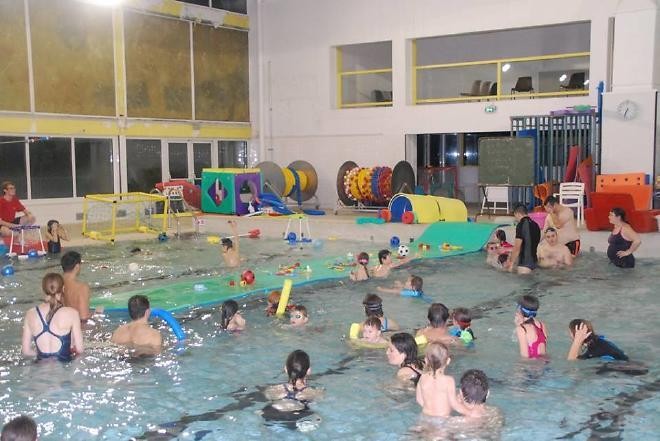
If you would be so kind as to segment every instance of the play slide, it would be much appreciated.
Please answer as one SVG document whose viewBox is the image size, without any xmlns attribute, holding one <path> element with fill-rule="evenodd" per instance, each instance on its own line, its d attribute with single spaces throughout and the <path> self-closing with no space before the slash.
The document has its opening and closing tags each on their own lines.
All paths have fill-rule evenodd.
<svg viewBox="0 0 660 441">
<path fill-rule="evenodd" d="M 353 267 L 345 264 L 345 256 L 328 256 L 321 258 L 295 260 L 291 262 L 297 270 L 280 275 L 280 268 L 254 268 L 255 283 L 245 286 L 240 286 L 241 271 L 212 278 L 188 280 L 176 283 L 170 283 L 159 286 L 124 292 L 113 292 L 112 295 L 92 299 L 92 307 L 103 306 L 107 313 L 126 314 L 128 298 L 136 294 L 141 294 L 149 297 L 152 308 L 159 308 L 171 312 L 188 310 L 195 307 L 217 305 L 226 300 L 240 298 L 252 295 L 265 295 L 272 290 L 281 289 L 285 278 L 291 278 L 294 287 L 331 280 L 347 279 Z M 427 251 L 423 251 L 419 259 L 436 259 L 481 251 L 498 225 L 488 223 L 438 222 L 429 226 L 416 242 L 409 244 L 411 250 L 418 250 L 422 244 L 429 246 Z M 378 250 L 367 250 L 374 252 Z"/>
<path fill-rule="evenodd" d="M 270 193 L 264 193 L 259 195 L 259 199 L 262 205 L 272 207 L 277 213 L 285 215 L 289 215 L 294 214 L 284 203 L 277 195 Z"/>
</svg>

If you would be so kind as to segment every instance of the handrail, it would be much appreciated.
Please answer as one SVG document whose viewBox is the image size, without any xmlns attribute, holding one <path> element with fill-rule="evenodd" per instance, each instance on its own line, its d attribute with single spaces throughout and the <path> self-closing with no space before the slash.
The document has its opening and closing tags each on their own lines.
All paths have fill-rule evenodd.
<svg viewBox="0 0 660 441">
<path fill-rule="evenodd" d="M 536 61 L 558 59 L 583 57 L 590 56 L 590 52 L 577 52 L 575 53 L 557 54 L 538 56 L 520 57 L 485 60 L 466 62 L 449 63 L 441 64 L 421 65 L 417 66 L 413 64 L 413 68 L 417 70 L 436 69 L 440 68 L 463 67 L 468 66 L 515 62 Z"/>
</svg>

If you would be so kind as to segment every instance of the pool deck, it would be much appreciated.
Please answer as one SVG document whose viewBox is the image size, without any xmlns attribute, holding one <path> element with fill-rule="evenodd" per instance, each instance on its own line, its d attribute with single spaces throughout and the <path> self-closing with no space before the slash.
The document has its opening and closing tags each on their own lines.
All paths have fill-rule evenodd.
<svg viewBox="0 0 660 441">
<path fill-rule="evenodd" d="M 398 236 L 402 243 L 408 242 L 409 238 L 417 238 L 428 226 L 424 224 L 407 225 L 399 223 L 375 224 L 356 224 L 357 217 L 375 217 L 374 212 L 359 212 L 344 210 L 335 215 L 328 209 L 325 216 L 306 216 L 312 237 L 324 240 L 338 239 L 387 244 L 392 236 Z M 219 235 L 229 235 L 230 231 L 227 220 L 237 220 L 240 234 L 259 228 L 262 238 L 283 238 L 290 217 L 266 216 L 241 217 L 210 214 L 203 214 L 204 224 L 199 227 L 199 233 Z M 609 231 L 591 232 L 583 225 L 580 229 L 582 252 L 606 252 Z M 660 232 L 640 234 L 643 243 L 635 253 L 636 258 L 660 258 Z M 68 247 L 75 246 L 101 245 L 105 243 L 81 237 L 81 224 L 66 225 L 72 240 L 64 245 Z M 512 225 L 513 216 L 494 216 L 480 215 L 477 222 L 491 222 L 509 226 L 504 228 L 510 243 L 515 235 L 515 229 Z M 183 234 L 195 232 L 191 218 L 183 218 L 180 223 L 180 231 Z M 144 240 L 147 236 L 142 233 L 123 234 L 117 239 L 121 241 L 136 240 Z M 299 235 L 300 220 L 291 219 L 291 230 Z M 176 228 L 172 226 L 168 232 L 169 237 L 175 236 Z M 307 229 L 303 220 L 302 231 L 306 234 Z"/>
</svg>

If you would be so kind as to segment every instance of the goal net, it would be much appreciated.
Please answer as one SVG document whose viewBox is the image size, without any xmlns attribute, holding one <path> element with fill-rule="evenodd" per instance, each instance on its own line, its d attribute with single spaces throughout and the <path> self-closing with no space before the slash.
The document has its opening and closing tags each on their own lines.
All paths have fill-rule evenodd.
<svg viewBox="0 0 660 441">
<path fill-rule="evenodd" d="M 103 240 L 114 242 L 117 235 L 134 232 L 158 234 L 167 232 L 168 197 L 162 195 L 137 192 L 114 194 L 94 194 L 85 196 L 83 206 L 83 221 L 82 232 L 83 236 L 93 239 Z"/>
</svg>

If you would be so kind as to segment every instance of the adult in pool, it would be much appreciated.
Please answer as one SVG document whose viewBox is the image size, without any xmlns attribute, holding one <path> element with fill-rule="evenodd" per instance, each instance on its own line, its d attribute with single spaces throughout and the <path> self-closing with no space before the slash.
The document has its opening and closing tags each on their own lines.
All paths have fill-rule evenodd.
<svg viewBox="0 0 660 441">
<path fill-rule="evenodd" d="M 159 353 L 162 349 L 162 337 L 159 331 L 152 328 L 149 324 L 148 320 L 151 313 L 150 304 L 148 298 L 142 295 L 133 295 L 128 302 L 128 308 L 131 322 L 123 325 L 116 329 L 112 335 L 111 340 L 113 343 L 133 349 L 139 355 L 151 355 Z"/>
<path fill-rule="evenodd" d="M 78 354 L 83 353 L 83 340 L 79 313 L 75 309 L 64 306 L 62 302 L 64 281 L 59 274 L 49 273 L 42 279 L 42 288 L 45 295 L 45 302 L 27 311 L 25 317 L 22 338 L 22 353 L 27 356 L 36 356 L 37 360 L 48 359 L 56 359 L 60 361 L 71 361 L 74 352 Z"/>
<path fill-rule="evenodd" d="M 540 239 L 541 234 L 540 229 L 536 223 L 529 218 L 527 209 L 524 204 L 520 203 L 514 207 L 513 213 L 515 218 L 518 223 L 516 227 L 516 233 L 513 250 L 510 258 L 508 262 L 508 270 L 512 272 L 516 265 L 518 274 L 529 274 L 537 267 L 537 249 Z"/>
<path fill-rule="evenodd" d="M 635 259 L 632 253 L 638 249 L 641 244 L 641 240 L 639 236 L 627 222 L 625 210 L 615 207 L 610 212 L 608 217 L 609 221 L 614 227 L 611 234 L 608 239 L 609 245 L 607 251 L 607 255 L 611 263 L 622 268 L 633 268 L 635 265 Z"/>
<path fill-rule="evenodd" d="M 389 364 L 398 366 L 397 378 L 403 381 L 409 381 L 416 385 L 422 373 L 422 363 L 418 355 L 418 346 L 413 336 L 407 332 L 397 333 L 392 335 L 386 353 Z"/>
</svg>

